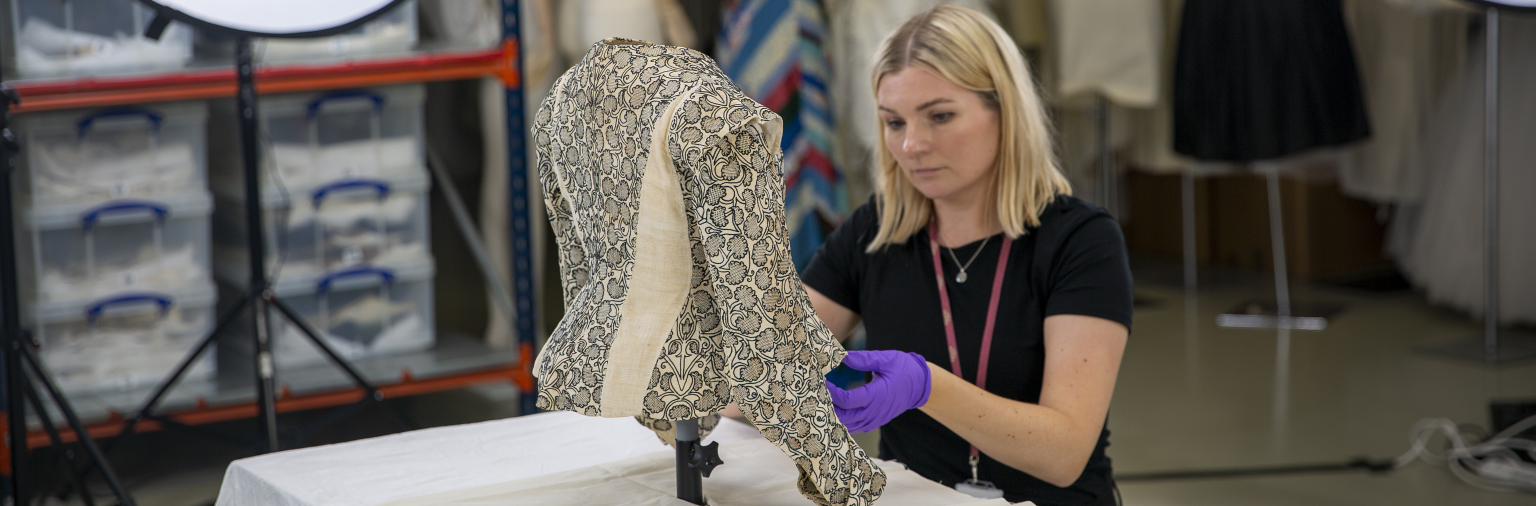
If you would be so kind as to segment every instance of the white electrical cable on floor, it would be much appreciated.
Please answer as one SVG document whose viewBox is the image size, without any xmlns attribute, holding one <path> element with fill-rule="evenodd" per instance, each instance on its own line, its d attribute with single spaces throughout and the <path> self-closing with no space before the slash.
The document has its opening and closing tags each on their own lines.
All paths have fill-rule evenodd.
<svg viewBox="0 0 1536 506">
<path fill-rule="evenodd" d="M 1480 443 L 1468 445 L 1456 424 L 1446 418 L 1432 418 L 1420 420 L 1410 430 L 1411 448 L 1393 461 L 1394 468 L 1401 468 L 1422 457 L 1427 463 L 1447 465 L 1451 472 L 1466 483 L 1483 489 L 1499 491 L 1525 491 L 1536 492 L 1536 464 L 1525 463 L 1514 450 L 1518 449 L 1536 457 L 1536 441 L 1512 437 L 1536 425 L 1536 416 L 1531 416 Z M 1437 433 L 1445 435 L 1450 448 L 1444 455 L 1436 454 L 1427 448 L 1428 443 Z"/>
</svg>

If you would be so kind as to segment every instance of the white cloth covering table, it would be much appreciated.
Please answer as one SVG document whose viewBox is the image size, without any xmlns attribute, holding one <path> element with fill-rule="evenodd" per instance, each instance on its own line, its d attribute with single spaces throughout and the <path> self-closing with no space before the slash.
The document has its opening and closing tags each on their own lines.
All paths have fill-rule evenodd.
<svg viewBox="0 0 1536 506">
<path fill-rule="evenodd" d="M 548 475 L 572 476 L 571 472 L 591 467 L 593 473 L 623 474 L 604 470 L 626 460 L 659 453 L 670 459 L 672 448 L 659 442 L 653 432 L 630 419 L 589 417 L 570 412 L 550 412 L 508 419 L 422 430 L 345 443 L 280 452 L 234 461 L 227 469 L 216 506 L 376 506 L 436 494 L 445 494 Z M 751 426 L 723 418 L 719 426 L 705 439 L 741 449 L 723 454 L 726 464 L 714 472 L 759 470 L 764 478 L 783 475 L 783 494 L 770 494 L 772 504 L 811 504 L 794 491 L 794 465 L 778 451 L 759 451 L 754 443 L 763 438 Z M 882 506 L 906 504 L 902 496 L 921 500 L 924 505 L 959 504 L 994 505 L 1008 504 L 1000 499 L 982 502 L 923 479 L 891 462 L 889 489 L 892 493 L 878 501 Z M 705 479 L 706 493 L 711 495 L 710 479 Z M 662 500 L 654 504 L 687 504 Z"/>
</svg>

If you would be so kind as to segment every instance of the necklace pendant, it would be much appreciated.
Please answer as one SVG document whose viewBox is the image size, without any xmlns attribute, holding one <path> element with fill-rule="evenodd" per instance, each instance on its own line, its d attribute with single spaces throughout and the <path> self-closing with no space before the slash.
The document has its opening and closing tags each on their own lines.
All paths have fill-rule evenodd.
<svg viewBox="0 0 1536 506">
<path fill-rule="evenodd" d="M 962 270 L 957 275 L 954 280 L 958 283 L 965 283 L 968 278 L 967 273 Z"/>
</svg>

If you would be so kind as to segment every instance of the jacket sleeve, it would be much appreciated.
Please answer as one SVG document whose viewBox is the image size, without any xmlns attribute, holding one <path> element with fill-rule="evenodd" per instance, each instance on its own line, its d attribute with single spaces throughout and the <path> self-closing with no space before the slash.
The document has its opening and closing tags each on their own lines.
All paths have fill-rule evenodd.
<svg viewBox="0 0 1536 506">
<path fill-rule="evenodd" d="M 887 477 L 854 442 L 836 416 L 823 377 L 847 354 L 812 310 L 790 257 L 785 211 L 784 184 L 779 143 L 783 125 L 779 117 L 727 86 L 702 86 L 685 99 L 669 124 L 668 149 L 680 174 L 693 233 L 702 239 L 708 279 L 723 330 L 721 341 L 729 394 L 753 424 L 796 463 L 800 476 L 798 488 L 808 498 L 821 505 L 867 505 L 878 499 Z"/>
<path fill-rule="evenodd" d="M 573 300 L 588 280 L 587 256 L 573 219 L 572 204 L 563 191 L 559 175 L 554 166 L 565 153 L 557 152 L 560 148 L 551 139 L 553 127 L 552 123 L 559 87 L 555 86 L 536 115 L 532 132 L 535 145 L 535 158 L 545 204 L 558 249 L 559 278 L 563 289 L 565 308 L 571 307 Z"/>
</svg>

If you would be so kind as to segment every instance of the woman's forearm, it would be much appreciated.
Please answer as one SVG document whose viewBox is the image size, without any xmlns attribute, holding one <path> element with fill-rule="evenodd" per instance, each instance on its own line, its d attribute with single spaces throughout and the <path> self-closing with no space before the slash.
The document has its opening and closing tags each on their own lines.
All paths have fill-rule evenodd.
<svg viewBox="0 0 1536 506">
<path fill-rule="evenodd" d="M 1075 481 L 1083 470 L 1097 442 L 1104 420 L 1076 420 L 1061 411 L 1044 406 L 1007 399 L 985 391 L 934 364 L 928 363 L 933 378 L 929 402 L 920 409 L 974 445 L 983 453 L 1007 465 L 1058 486 L 1066 487 Z"/>
</svg>

